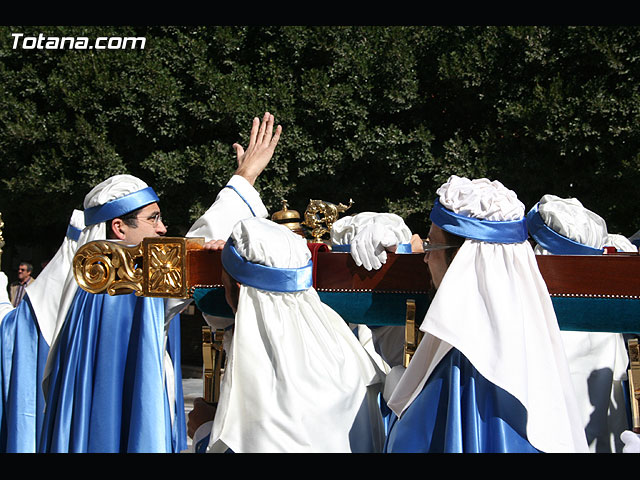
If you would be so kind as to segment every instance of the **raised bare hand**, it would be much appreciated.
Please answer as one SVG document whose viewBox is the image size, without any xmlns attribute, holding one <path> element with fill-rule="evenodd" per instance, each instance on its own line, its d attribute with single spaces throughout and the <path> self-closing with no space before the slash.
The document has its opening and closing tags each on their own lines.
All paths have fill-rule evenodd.
<svg viewBox="0 0 640 480">
<path fill-rule="evenodd" d="M 256 179 L 262 172 L 271 159 L 282 132 L 282 128 L 279 124 L 274 131 L 274 115 L 266 112 L 261 123 L 258 117 L 254 118 L 251 131 L 249 144 L 246 151 L 238 142 L 232 145 L 236 151 L 238 167 L 235 173 L 245 178 L 253 185 Z"/>
</svg>

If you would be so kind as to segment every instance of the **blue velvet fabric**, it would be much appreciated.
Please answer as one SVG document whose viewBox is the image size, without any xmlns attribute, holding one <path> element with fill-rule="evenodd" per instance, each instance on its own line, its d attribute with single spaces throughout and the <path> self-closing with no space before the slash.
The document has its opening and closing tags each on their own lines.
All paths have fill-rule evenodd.
<svg viewBox="0 0 640 480">
<path fill-rule="evenodd" d="M 32 453 L 36 452 L 41 430 L 44 407 L 44 400 L 41 383 L 49 347 L 41 334 L 27 293 L 17 307 L 4 317 L 0 326 L 0 383 L 1 387 L 0 404 L 0 453 Z"/>
<path fill-rule="evenodd" d="M 394 415 L 384 450 L 389 453 L 530 453 L 539 452 L 526 440 L 526 410 L 514 397 L 482 377 L 465 356 L 459 350 L 453 349 L 442 359 L 420 393 L 399 419 Z"/>
<path fill-rule="evenodd" d="M 176 369 L 176 415 L 183 420 L 175 420 L 173 432 L 163 375 L 164 335 L 164 303 L 163 299 L 138 297 L 133 294 L 114 296 L 103 294 L 97 295 L 78 289 L 60 334 L 58 347 L 53 354 L 53 367 L 47 382 L 46 398 L 47 403 L 39 452 L 102 452 L 106 453 L 143 452 L 160 453 L 180 451 L 186 447 L 184 419 L 184 405 L 181 387 L 180 358 L 173 358 Z M 171 353 L 179 355 L 179 324 L 172 325 L 167 345 Z"/>
</svg>

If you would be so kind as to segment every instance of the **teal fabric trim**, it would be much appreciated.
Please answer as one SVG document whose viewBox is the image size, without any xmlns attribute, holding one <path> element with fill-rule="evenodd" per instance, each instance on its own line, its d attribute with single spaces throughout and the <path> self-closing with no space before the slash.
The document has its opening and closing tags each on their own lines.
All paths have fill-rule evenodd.
<svg viewBox="0 0 640 480">
<path fill-rule="evenodd" d="M 233 318 L 234 316 L 233 312 L 227 303 L 225 297 L 225 292 L 223 287 L 216 287 L 212 288 L 195 288 L 193 294 L 193 298 L 196 305 L 199 310 L 204 313 L 215 316 L 227 318 Z"/>
<path fill-rule="evenodd" d="M 561 330 L 572 331 L 610 332 L 619 333 L 640 333 L 640 299 L 618 298 L 552 297 L 552 302 Z M 413 298 L 416 302 L 416 321 L 421 323 L 431 302 L 427 294 L 359 292 L 318 292 L 321 300 L 343 317 L 346 322 L 357 324 L 365 324 L 372 327 L 390 325 L 404 325 L 406 317 L 406 301 Z M 203 312 L 220 317 L 233 318 L 233 314 L 225 299 L 223 287 L 214 288 L 198 288 L 194 290 L 193 297 L 197 307 Z"/>
<path fill-rule="evenodd" d="M 407 299 L 414 299 L 416 303 L 416 321 L 421 323 L 428 310 L 430 301 L 426 294 L 397 293 L 357 292 L 318 292 L 320 299 L 334 310 L 346 321 L 350 323 L 365 324 L 371 327 L 378 327 L 386 325 L 404 325 L 406 321 L 407 307 Z"/>
<path fill-rule="evenodd" d="M 640 333 L 640 299 L 622 298 L 560 297 L 552 297 L 552 301 L 561 330 L 574 331 L 627 333 Z"/>
</svg>

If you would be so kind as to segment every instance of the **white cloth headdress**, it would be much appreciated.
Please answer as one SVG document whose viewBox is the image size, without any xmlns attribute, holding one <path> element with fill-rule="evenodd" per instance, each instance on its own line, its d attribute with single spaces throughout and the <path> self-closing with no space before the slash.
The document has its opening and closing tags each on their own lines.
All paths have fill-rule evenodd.
<svg viewBox="0 0 640 480">
<path fill-rule="evenodd" d="M 383 435 L 381 420 L 372 387 L 379 390 L 382 377 L 342 318 L 322 302 L 310 283 L 311 254 L 304 239 L 287 228 L 265 219 L 252 218 L 240 222 L 235 226 L 222 254 L 223 265 L 231 276 L 242 282 L 233 333 L 217 411 L 210 438 L 209 451 L 224 451 L 228 446 L 235 452 L 329 452 L 376 451 L 380 449 Z"/>
<path fill-rule="evenodd" d="M 26 289 L 43 337 L 47 343 L 51 345 L 62 295 L 64 283 L 72 267 L 73 258 L 77 249 L 79 237 L 85 227 L 83 211 L 74 210 L 69 223 L 65 237 L 59 249 L 40 274 Z"/>
<path fill-rule="evenodd" d="M 563 199 L 554 195 L 547 194 L 543 196 L 539 202 L 527 215 L 527 219 L 532 238 L 538 243 L 535 252 L 539 254 L 561 254 L 586 255 L 601 254 L 606 242 L 608 235 L 606 223 L 604 219 L 595 213 L 585 208 L 579 200 L 574 198 Z"/>
<path fill-rule="evenodd" d="M 500 182 L 485 179 L 471 180 L 453 176 L 437 191 L 439 199 L 431 214 L 432 221 L 441 228 L 467 238 L 452 261 L 437 291 L 420 328 L 426 333 L 404 374 L 390 398 L 389 406 L 400 416 L 422 389 L 432 371 L 451 348 L 459 349 L 486 379 L 508 392 L 520 401 L 527 411 L 527 438 L 535 448 L 548 452 L 587 451 L 584 432 L 576 411 L 576 399 L 572 388 L 557 321 L 546 285 L 538 269 L 534 253 L 528 242 L 523 205 L 512 191 L 505 188 Z"/>
</svg>

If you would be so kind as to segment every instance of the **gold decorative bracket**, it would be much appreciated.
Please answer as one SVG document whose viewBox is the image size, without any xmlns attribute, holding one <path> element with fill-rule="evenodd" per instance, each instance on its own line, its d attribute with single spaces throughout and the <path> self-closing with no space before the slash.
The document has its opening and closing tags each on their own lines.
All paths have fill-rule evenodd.
<svg viewBox="0 0 640 480">
<path fill-rule="evenodd" d="M 203 393 L 205 401 L 213 405 L 217 405 L 220 395 L 220 390 L 221 380 L 224 368 L 224 357 L 223 340 L 224 330 L 218 329 L 213 332 L 211 328 L 203 325 L 202 329 L 203 349 L 202 347 L 204 378 Z"/>
<path fill-rule="evenodd" d="M 640 347 L 637 339 L 629 339 L 628 341 L 629 363 L 630 367 L 628 371 L 628 381 L 630 398 L 632 421 L 632 430 L 636 433 L 640 433 Z"/>
<path fill-rule="evenodd" d="M 409 298 L 406 303 L 406 313 L 405 336 L 404 357 L 403 364 L 405 368 L 408 367 L 409 363 L 419 344 L 423 336 L 423 332 L 419 330 L 415 320 L 416 307 L 415 300 Z"/>
<path fill-rule="evenodd" d="M 73 267 L 74 275 L 79 286 L 90 293 L 106 293 L 113 295 L 134 293 L 139 296 L 178 298 L 189 298 L 190 294 L 186 273 L 187 251 L 191 249 L 200 249 L 204 243 L 204 238 L 166 237 L 144 238 L 140 245 L 132 246 L 126 245 L 119 241 L 103 240 L 90 242 L 80 247 L 74 256 Z"/>
</svg>

